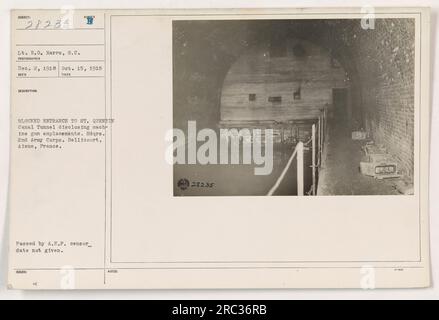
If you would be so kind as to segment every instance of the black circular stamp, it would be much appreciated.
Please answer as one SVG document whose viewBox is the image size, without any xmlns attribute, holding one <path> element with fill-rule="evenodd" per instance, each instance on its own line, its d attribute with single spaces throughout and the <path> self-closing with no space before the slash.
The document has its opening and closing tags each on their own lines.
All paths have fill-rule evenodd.
<svg viewBox="0 0 439 320">
<path fill-rule="evenodd" d="M 190 183 L 188 179 L 184 178 L 183 178 L 178 181 L 177 186 L 182 190 L 186 190 L 190 185 Z"/>
</svg>

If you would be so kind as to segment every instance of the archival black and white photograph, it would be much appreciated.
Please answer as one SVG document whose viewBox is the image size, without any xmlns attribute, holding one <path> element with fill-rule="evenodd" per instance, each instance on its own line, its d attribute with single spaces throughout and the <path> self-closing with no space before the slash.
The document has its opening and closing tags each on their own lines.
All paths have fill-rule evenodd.
<svg viewBox="0 0 439 320">
<path fill-rule="evenodd" d="M 174 196 L 273 196 L 288 195 L 311 196 L 334 195 L 410 195 L 414 194 L 415 72 L 415 18 L 378 18 L 366 16 L 362 19 L 224 20 L 173 20 L 173 116 L 172 149 L 174 172 Z"/>
<path fill-rule="evenodd" d="M 356 288 L 370 298 L 371 289 L 391 289 L 392 295 L 405 289 L 423 288 L 426 298 L 438 293 L 434 286 L 434 246 L 438 227 L 432 226 L 428 210 L 434 211 L 434 185 L 430 190 L 435 162 L 434 144 L 438 119 L 433 110 L 437 85 L 432 71 L 439 68 L 432 59 L 437 51 L 435 10 L 422 7 L 346 7 L 334 7 L 260 8 L 150 9 L 15 9 L 10 12 L 9 52 L 5 96 L 11 96 L 4 118 L 9 120 L 8 144 L 3 158 L 9 159 L 4 246 L 4 289 L 9 289 L 8 297 L 27 289 L 37 293 L 47 289 L 58 291 L 104 290 L 135 291 L 191 292 L 202 295 L 229 292 L 237 297 L 239 291 L 280 297 L 293 289 L 310 289 L 316 296 L 344 294 L 351 298 Z M 167 316 L 189 315 L 203 318 L 214 315 L 216 309 L 177 303 L 167 310 Z M 245 315 L 273 317 L 272 310 L 256 304 Z M 236 303 L 221 315 L 238 314 Z M 302 290 L 293 297 L 302 298 Z"/>
</svg>

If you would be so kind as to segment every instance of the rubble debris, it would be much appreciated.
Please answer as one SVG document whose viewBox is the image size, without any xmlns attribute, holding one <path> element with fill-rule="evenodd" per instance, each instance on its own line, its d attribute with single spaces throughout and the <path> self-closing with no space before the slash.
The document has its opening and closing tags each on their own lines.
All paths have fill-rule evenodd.
<svg viewBox="0 0 439 320">
<path fill-rule="evenodd" d="M 398 165 L 394 158 L 389 154 L 388 155 L 387 150 L 384 146 L 376 145 L 372 142 L 368 142 L 362 148 L 365 153 L 364 161 L 360 161 L 360 172 L 364 175 L 373 177 L 377 179 L 394 178 L 400 178 L 401 176 L 398 172 Z"/>
<path fill-rule="evenodd" d="M 412 183 L 404 181 L 405 180 L 401 179 L 394 182 L 395 189 L 400 193 L 406 195 L 413 195 L 414 193 L 414 187 Z"/>
<path fill-rule="evenodd" d="M 364 140 L 368 138 L 368 133 L 365 131 L 360 130 L 358 131 L 353 131 L 352 134 L 352 140 Z"/>
</svg>

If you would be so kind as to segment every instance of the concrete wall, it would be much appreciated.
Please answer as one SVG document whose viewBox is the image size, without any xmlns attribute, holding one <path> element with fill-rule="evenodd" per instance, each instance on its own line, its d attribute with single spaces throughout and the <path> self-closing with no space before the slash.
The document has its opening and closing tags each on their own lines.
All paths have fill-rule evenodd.
<svg viewBox="0 0 439 320">
<path fill-rule="evenodd" d="M 332 88 L 346 88 L 349 84 L 345 70 L 335 61 L 331 62 L 331 56 L 329 51 L 310 42 L 296 39 L 284 39 L 286 48 L 282 56 L 270 57 L 270 43 L 262 43 L 250 48 L 233 64 L 225 78 L 221 94 L 221 121 L 234 120 L 268 120 L 285 121 L 295 119 L 309 118 L 319 114 L 319 110 L 325 106 L 332 104 Z M 268 97 L 277 97 L 281 97 L 282 102 L 270 102 Z M 294 99 L 294 92 L 298 92 L 300 88 L 300 99 Z M 303 55 L 297 54 L 297 48 L 304 50 Z M 254 102 L 249 99 L 250 93 L 255 95 Z"/>
</svg>

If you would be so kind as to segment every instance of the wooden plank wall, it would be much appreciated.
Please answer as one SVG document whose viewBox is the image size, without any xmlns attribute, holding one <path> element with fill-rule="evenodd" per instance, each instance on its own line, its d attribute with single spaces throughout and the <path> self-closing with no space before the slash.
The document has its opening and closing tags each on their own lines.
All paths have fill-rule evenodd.
<svg viewBox="0 0 439 320">
<path fill-rule="evenodd" d="M 270 120 L 283 121 L 309 118 L 319 113 L 320 109 L 326 106 L 330 108 L 332 103 L 332 88 L 348 88 L 347 75 L 342 67 L 333 67 L 330 54 L 327 50 L 306 41 L 290 38 L 287 42 L 287 54 L 282 57 L 270 57 L 269 44 L 262 44 L 251 48 L 234 63 L 228 73 L 223 84 L 221 96 L 221 121 L 236 120 Z M 300 43 L 306 54 L 302 57 L 295 56 L 292 48 Z M 268 101 L 269 96 L 282 96 L 282 103 Z M 301 88 L 301 100 L 294 100 L 294 92 Z M 256 101 L 249 101 L 249 94 L 256 94 Z"/>
</svg>

